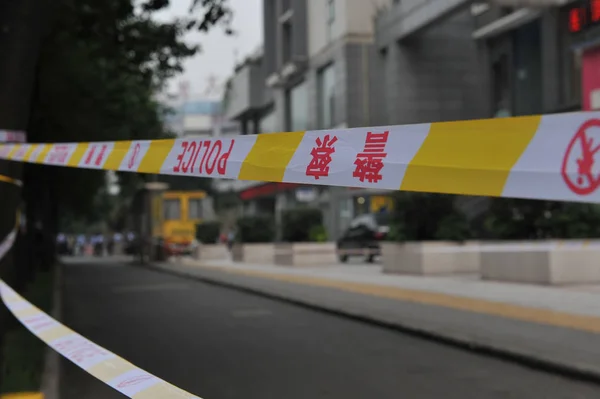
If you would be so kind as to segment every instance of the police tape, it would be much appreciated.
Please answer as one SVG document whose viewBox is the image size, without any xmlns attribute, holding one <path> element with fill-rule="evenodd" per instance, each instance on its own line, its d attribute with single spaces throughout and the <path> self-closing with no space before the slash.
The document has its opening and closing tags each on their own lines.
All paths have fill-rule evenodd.
<svg viewBox="0 0 600 399">
<path fill-rule="evenodd" d="M 26 141 L 26 133 L 22 131 L 18 131 L 0 130 L 0 142 L 8 142 L 25 143 Z"/>
<path fill-rule="evenodd" d="M 16 185 L 20 187 L 22 186 L 22 182 L 19 180 L 4 175 L 0 175 L 0 182 L 8 183 L 11 184 Z"/>
<path fill-rule="evenodd" d="M 90 374 L 129 398 L 138 399 L 161 399 L 165 398 L 182 399 L 200 399 L 200 398 L 172 385 L 161 379 L 141 369 L 91 341 L 65 326 L 26 300 L 0 279 L 0 297 L 12 314 L 32 333 L 60 354 Z M 0 261 L 12 247 L 16 239 L 19 223 L 19 216 L 17 215 L 15 227 L 0 244 Z"/>
<path fill-rule="evenodd" d="M 170 175 L 383 189 L 485 196 L 593 202 L 600 202 L 600 162 L 595 162 L 600 153 L 600 112 L 580 112 L 564 114 L 377 127 L 277 133 L 211 138 L 184 138 L 172 140 L 0 145 L 0 158 L 48 165 Z"/>
</svg>

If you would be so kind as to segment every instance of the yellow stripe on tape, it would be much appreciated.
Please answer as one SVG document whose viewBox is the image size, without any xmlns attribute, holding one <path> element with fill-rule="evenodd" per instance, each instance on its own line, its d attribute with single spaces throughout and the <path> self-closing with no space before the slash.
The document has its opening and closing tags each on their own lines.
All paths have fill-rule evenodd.
<svg viewBox="0 0 600 399">
<path fill-rule="evenodd" d="M 30 161 L 30 158 L 32 154 L 38 146 L 37 144 L 30 144 L 24 156 L 23 161 Z"/>
<path fill-rule="evenodd" d="M 42 393 L 33 393 L 29 392 L 31 393 L 15 393 L 0 395 L 0 399 L 44 399 L 44 394 Z"/>
<path fill-rule="evenodd" d="M 0 175 L 0 182 L 2 182 L 12 184 L 19 186 L 22 186 L 22 182 L 19 180 L 4 175 Z"/>
<path fill-rule="evenodd" d="M 161 168 L 172 148 L 176 140 L 157 140 L 151 142 L 148 150 L 141 162 L 137 171 L 143 173 L 151 173 L 156 174 L 160 173 Z"/>
<path fill-rule="evenodd" d="M 456 122 L 434 123 L 424 143 L 409 165 L 401 185 L 400 190 L 490 196 L 500 196 L 512 167 L 513 167 L 536 133 L 541 117 L 504 118 Z"/>
<path fill-rule="evenodd" d="M 130 148 L 132 141 L 120 141 L 116 142 L 106 161 L 103 169 L 110 170 L 118 170 L 118 169 L 126 155 L 129 148 Z"/>
<path fill-rule="evenodd" d="M 89 143 L 78 143 L 76 148 L 67 163 L 67 166 L 72 167 L 77 167 L 89 147 Z"/>
<path fill-rule="evenodd" d="M 22 144 L 14 144 L 12 148 L 10 152 L 9 152 L 7 157 L 8 159 L 12 159 L 13 157 L 17 152 L 20 149 L 21 145 Z"/>
<path fill-rule="evenodd" d="M 282 181 L 287 167 L 304 136 L 304 132 L 283 133 L 258 135 L 255 143 L 243 163 L 239 174 L 238 179 L 243 180 L 250 180 L 280 182 Z"/>
<path fill-rule="evenodd" d="M 51 144 L 44 144 L 41 150 L 37 156 L 35 160 L 32 160 L 33 162 L 38 163 L 44 163 L 44 161 L 51 149 L 53 145 Z"/>
</svg>

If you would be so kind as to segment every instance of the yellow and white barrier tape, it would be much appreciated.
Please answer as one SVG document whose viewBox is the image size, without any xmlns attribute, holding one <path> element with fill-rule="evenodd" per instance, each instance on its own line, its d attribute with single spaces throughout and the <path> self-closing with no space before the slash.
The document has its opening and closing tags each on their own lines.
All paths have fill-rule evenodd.
<svg viewBox="0 0 600 399">
<path fill-rule="evenodd" d="M 0 130 L 0 142 L 8 142 L 25 143 L 26 141 L 26 133 L 22 131 L 18 131 Z"/>
<path fill-rule="evenodd" d="M 129 398 L 138 399 L 200 399 L 200 398 L 172 385 L 161 379 L 137 367 L 124 359 L 92 342 L 54 319 L 26 300 L 0 279 L 0 297 L 12 314 L 32 333 L 60 354 L 90 374 Z M 13 245 L 16 239 L 19 222 L 18 216 L 16 226 L 0 244 L 0 260 L 4 257 Z"/>
<path fill-rule="evenodd" d="M 0 158 L 43 164 L 82 168 L 215 178 L 358 187 L 471 195 L 593 202 L 600 201 L 600 112 L 580 112 L 566 114 L 392 126 L 252 135 L 210 139 L 186 138 L 173 140 L 35 144 L 0 144 Z"/>
</svg>

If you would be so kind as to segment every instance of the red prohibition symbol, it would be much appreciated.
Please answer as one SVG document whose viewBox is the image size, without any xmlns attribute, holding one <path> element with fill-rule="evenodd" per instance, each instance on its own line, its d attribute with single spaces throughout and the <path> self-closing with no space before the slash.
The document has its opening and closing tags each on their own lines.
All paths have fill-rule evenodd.
<svg viewBox="0 0 600 399">
<path fill-rule="evenodd" d="M 587 135 L 588 128 L 598 128 L 600 132 L 600 119 L 591 119 L 584 123 L 573 137 L 570 142 L 567 148 L 563 159 L 561 172 L 564 180 L 570 190 L 579 195 L 589 195 L 596 191 L 600 186 L 600 173 L 594 174 L 593 169 L 596 155 L 600 150 L 600 143 L 595 143 L 593 137 Z M 575 160 L 577 167 L 577 174 L 573 173 L 569 174 L 568 168 L 569 163 L 573 164 L 573 157 L 577 157 Z M 579 156 L 576 155 L 579 151 Z"/>
</svg>

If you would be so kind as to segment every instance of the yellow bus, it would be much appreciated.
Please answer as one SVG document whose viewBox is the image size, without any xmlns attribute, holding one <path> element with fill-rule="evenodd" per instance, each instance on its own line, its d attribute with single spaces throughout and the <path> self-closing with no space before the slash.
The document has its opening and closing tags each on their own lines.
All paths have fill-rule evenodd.
<svg viewBox="0 0 600 399">
<path fill-rule="evenodd" d="M 196 225 L 202 222 L 203 218 L 203 201 L 206 197 L 206 192 L 202 191 L 165 191 L 162 196 L 162 227 L 161 225 L 162 234 L 167 250 L 171 255 L 178 254 L 189 254 L 193 250 L 192 245 L 195 239 Z"/>
</svg>

